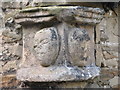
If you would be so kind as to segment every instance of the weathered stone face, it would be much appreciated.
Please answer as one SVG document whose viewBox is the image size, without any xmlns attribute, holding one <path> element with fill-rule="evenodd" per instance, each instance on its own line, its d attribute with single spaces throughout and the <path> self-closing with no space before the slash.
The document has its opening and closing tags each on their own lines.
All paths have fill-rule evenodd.
<svg viewBox="0 0 120 90">
<path fill-rule="evenodd" d="M 118 67 L 119 69 L 118 48 L 119 43 L 118 38 L 119 38 L 118 29 L 118 24 L 119 20 L 118 19 L 120 10 L 115 9 L 116 14 L 110 10 L 110 12 L 106 12 L 102 21 L 97 19 L 102 19 L 102 15 L 92 11 L 97 9 L 91 9 L 93 10 L 88 12 L 84 10 L 76 9 L 75 5 L 84 6 L 94 7 L 98 7 L 102 8 L 102 2 L 97 3 L 93 2 L 92 3 L 84 2 L 67 2 L 63 3 L 53 2 L 40 2 L 38 0 L 23 0 L 23 2 L 19 1 L 15 2 L 17 0 L 12 0 L 13 2 L 4 2 L 3 6 L 1 1 L 0 3 L 0 39 L 1 37 L 0 44 L 0 74 L 0 88 L 13 88 L 17 88 L 21 87 L 26 88 L 30 87 L 35 88 L 119 88 L 119 84 L 118 82 L 119 76 L 119 72 Z M 35 47 L 36 47 L 35 36 L 40 30 L 46 31 L 45 28 L 49 29 L 50 27 L 57 29 L 57 34 L 59 38 L 59 46 L 58 55 L 52 64 L 51 61 L 48 56 L 48 51 L 45 56 L 41 58 L 48 58 L 48 60 L 44 59 L 43 62 L 45 61 L 50 62 L 45 66 L 41 65 L 41 61 L 38 59 L 41 57 L 41 53 L 39 56 L 36 54 Z M 99 71 L 96 67 L 91 65 L 90 61 L 93 65 L 94 63 L 101 68 L 101 73 L 97 78 L 90 80 L 87 80 L 89 78 L 91 74 L 97 75 L 95 71 Z M 80 34 L 81 30 L 85 30 L 90 39 L 91 40 L 80 42 L 79 41 L 78 37 L 83 37 L 84 34 Z M 38 8 L 35 12 L 36 7 L 33 6 L 46 9 L 46 8 L 50 10 L 39 10 Z M 88 26 L 91 25 L 96 25 L 95 21 L 96 22 L 101 23 L 96 26 L 98 27 Z M 15 15 L 17 10 L 24 11 Z M 24 65 L 18 68 L 19 62 Z M 48 30 L 49 35 L 45 37 L 48 37 L 52 36 Z M 75 80 L 86 80 L 86 81 L 80 81 L 76 82 Z M 28 11 L 27 12 L 22 8 L 26 8 L 26 6 Z M 81 55 L 88 58 L 82 59 Z M 88 10 L 89 9 L 81 7 L 79 8 Z M 18 69 L 17 74 L 17 80 L 16 78 L 16 70 Z M 50 53 L 49 54 L 53 56 L 58 53 L 54 54 Z M 41 51 L 38 47 L 37 52 Z M 34 8 L 32 12 L 30 7 Z M 19 82 L 18 79 L 25 82 Z M 74 31 L 78 33 L 74 35 Z M 45 48 L 46 52 L 49 48 Z M 21 25 L 15 24 L 16 23 L 22 24 Z M 72 8 L 69 7 L 73 4 Z M 54 7 L 50 5 L 56 5 Z M 44 7 L 38 7 L 43 5 Z M 51 11 L 50 8 L 54 8 Z M 61 10 L 62 7 L 65 10 Z M 75 31 L 77 27 L 78 31 Z M 73 36 L 77 36 L 74 39 Z M 48 40 L 52 40 L 49 37 Z M 85 61 L 88 64 L 84 64 Z M 55 82 L 49 82 L 51 81 L 57 81 Z M 64 82 L 58 82 L 60 81 L 66 81 Z M 39 32 L 38 36 L 41 35 Z M 52 45 L 47 45 L 49 47 Z M 82 48 L 87 48 L 85 49 L 80 49 Z M 66 82 L 70 80 L 71 82 Z M 34 2 L 34 1 L 38 1 L 39 2 Z M 20 26 L 22 25 L 23 29 Z M 55 9 L 59 7 L 59 9 Z M 108 4 L 109 2 L 104 5 Z M 51 43 L 53 42 L 49 41 Z M 15 22 L 14 21 L 15 18 Z"/>
<path fill-rule="evenodd" d="M 71 63 L 76 66 L 85 66 L 89 63 L 87 63 L 88 57 L 87 50 L 90 50 L 88 46 L 90 44 L 89 41 L 90 43 L 90 38 L 86 30 L 85 30 L 78 28 L 71 28 L 71 30 L 68 37 L 68 44 L 69 52 L 71 59 Z"/>
<path fill-rule="evenodd" d="M 75 7 L 72 6 L 68 7 L 56 7 L 52 6 L 54 7 L 42 7 L 30 8 L 22 10 L 17 14 L 15 18 L 16 18 L 15 21 L 23 26 L 23 39 L 24 45 L 23 59 L 21 62 L 21 66 L 18 70 L 17 72 L 17 76 L 18 80 L 25 81 L 43 82 L 48 81 L 48 82 L 53 81 L 70 81 L 87 80 L 96 76 L 99 75 L 99 68 L 95 66 L 94 57 L 94 25 L 98 23 L 99 23 L 103 16 L 103 10 L 96 8 L 90 8 L 77 6 Z M 47 21 L 46 17 L 49 18 L 52 16 L 53 17 L 52 19 L 48 19 Z M 49 26 L 48 27 L 47 23 L 54 23 Z M 51 22 L 51 20 L 56 20 L 55 22 Z M 30 26 L 32 27 L 28 27 L 28 24 L 32 25 Z"/>
<path fill-rule="evenodd" d="M 35 45 L 34 46 L 35 54 L 40 62 L 42 66 L 49 66 L 55 63 L 56 60 L 58 55 L 59 49 L 59 39 L 58 35 L 57 30 L 55 27 L 51 27 L 49 28 L 45 28 L 39 31 L 35 34 L 34 41 Z"/>
<path fill-rule="evenodd" d="M 60 48 L 65 47 L 67 48 L 65 49 L 67 53 L 66 53 L 68 57 L 70 57 L 68 61 L 69 62 L 74 66 L 74 65 L 77 66 L 86 66 L 87 64 L 88 57 L 87 52 L 88 54 L 87 50 L 89 50 L 88 45 L 90 44 L 89 41 L 90 43 L 90 38 L 86 30 L 85 30 L 78 28 L 66 28 L 60 30 L 64 33 L 63 37 L 61 35 L 60 37 L 58 36 L 60 34 L 56 31 L 58 30 L 54 27 L 49 27 L 51 28 L 46 28 L 39 30 L 41 31 L 36 32 L 34 39 L 34 44 L 35 44 L 34 46 L 35 54 L 39 60 L 42 66 L 49 66 L 55 63 L 58 57 L 59 52 L 61 52 Z M 65 45 L 66 46 L 62 45 L 59 44 L 63 42 Z M 61 37 L 62 38 L 64 37 L 64 41 L 59 38 Z M 67 34 L 68 32 L 68 36 Z M 65 61 L 64 59 L 63 61 Z"/>
</svg>

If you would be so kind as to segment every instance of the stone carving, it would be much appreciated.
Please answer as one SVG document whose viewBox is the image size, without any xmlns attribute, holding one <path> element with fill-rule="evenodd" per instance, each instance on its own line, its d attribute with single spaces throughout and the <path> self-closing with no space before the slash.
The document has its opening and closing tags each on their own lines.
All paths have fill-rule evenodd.
<svg viewBox="0 0 120 90">
<path fill-rule="evenodd" d="M 87 50 L 89 50 L 89 48 L 88 47 L 90 38 L 88 34 L 85 30 L 78 28 L 69 28 L 69 32 L 67 29 L 63 29 L 66 30 L 62 32 L 67 33 L 63 35 L 65 36 L 64 41 L 65 46 L 60 46 L 61 41 L 60 40 L 59 35 L 56 28 L 55 27 L 51 27 L 49 28 L 45 28 L 37 32 L 36 33 L 34 39 L 34 44 L 35 42 L 34 49 L 36 53 L 35 54 L 40 61 L 41 65 L 44 66 L 49 66 L 53 64 L 53 62 L 54 64 L 56 60 L 58 57 L 58 53 L 61 51 L 59 50 L 61 47 L 65 47 L 67 49 L 65 49 L 67 53 L 66 53 L 69 58 L 72 61 L 69 61 L 71 64 L 79 66 L 85 66 L 87 63 L 87 59 L 88 55 L 87 54 Z M 61 38 L 63 38 L 62 36 Z M 67 34 L 68 33 L 68 36 Z"/>
<path fill-rule="evenodd" d="M 68 46 L 71 59 L 72 61 L 70 62 L 74 64 L 72 65 L 83 66 L 87 65 L 88 55 L 87 54 L 87 50 L 89 50 L 89 48 L 88 47 L 90 38 L 87 32 L 85 31 L 87 30 L 83 30 L 79 28 L 72 28 L 72 29 L 69 35 L 68 40 Z"/>
<path fill-rule="evenodd" d="M 37 7 L 25 9 L 21 10 L 15 17 L 15 21 L 23 26 L 23 30 L 24 36 L 23 34 L 24 47 L 23 60 L 22 60 L 20 69 L 18 69 L 17 74 L 17 79 L 24 81 L 44 82 L 47 81 L 68 81 L 87 80 L 93 78 L 98 75 L 99 75 L 100 70 L 98 69 L 100 68 L 95 65 L 94 58 L 95 60 L 94 53 L 94 25 L 98 24 L 102 19 L 103 17 L 104 11 L 98 8 L 94 8 L 77 6 L 53 6 L 49 7 Z M 32 25 L 30 26 L 28 28 L 28 25 Z"/>
<path fill-rule="evenodd" d="M 34 51 L 35 49 L 37 57 L 40 61 L 42 66 L 50 66 L 50 65 L 55 63 L 55 61 L 57 58 L 59 50 L 59 39 L 57 31 L 58 30 L 54 27 L 50 27 L 52 28 L 45 28 L 41 30 L 36 33 L 34 38 L 35 42 Z"/>
</svg>

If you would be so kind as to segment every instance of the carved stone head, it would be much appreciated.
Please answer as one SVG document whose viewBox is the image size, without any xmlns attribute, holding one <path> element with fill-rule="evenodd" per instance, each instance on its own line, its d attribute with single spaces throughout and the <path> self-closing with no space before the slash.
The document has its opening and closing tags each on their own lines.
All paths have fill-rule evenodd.
<svg viewBox="0 0 120 90">
<path fill-rule="evenodd" d="M 62 6 L 54 7 L 56 6 L 52 6 L 50 7 L 37 7 L 25 9 L 20 11 L 16 16 L 16 17 L 15 21 L 23 26 L 23 35 L 24 49 L 23 62 L 22 60 L 20 69 L 18 69 L 17 73 L 17 77 L 19 80 L 26 81 L 33 81 L 37 82 L 46 81 L 67 81 L 86 80 L 92 78 L 98 75 L 99 75 L 99 68 L 95 65 L 94 46 L 94 26 L 100 22 L 103 17 L 103 15 L 104 11 L 98 8 L 94 8 L 78 6 Z"/>
</svg>

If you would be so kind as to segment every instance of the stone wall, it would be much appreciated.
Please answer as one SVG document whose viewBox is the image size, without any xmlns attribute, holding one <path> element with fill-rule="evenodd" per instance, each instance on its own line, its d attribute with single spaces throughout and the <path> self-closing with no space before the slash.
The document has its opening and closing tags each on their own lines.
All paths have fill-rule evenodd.
<svg viewBox="0 0 120 90">
<path fill-rule="evenodd" d="M 0 87 L 3 88 L 19 88 L 23 87 L 27 88 L 28 87 L 32 88 L 36 87 L 61 88 L 118 88 L 118 81 L 119 77 L 118 72 L 119 72 L 118 67 L 118 61 L 119 63 L 118 54 L 118 44 L 119 44 L 118 40 L 119 36 L 118 31 L 118 16 L 115 15 L 114 12 L 111 11 L 107 13 L 105 13 L 104 17 L 100 23 L 94 28 L 94 34 L 95 50 L 94 48 L 95 54 L 94 52 L 95 58 L 95 64 L 101 68 L 101 72 L 100 75 L 92 80 L 75 82 L 76 81 L 70 82 L 54 82 L 50 83 L 46 82 L 47 83 L 38 82 L 40 83 L 26 82 L 22 82 L 16 79 L 16 71 L 19 67 L 19 64 L 21 64 L 23 52 L 23 37 L 24 33 L 34 33 L 34 31 L 30 31 L 24 32 L 22 26 L 18 24 L 15 23 L 15 19 L 16 11 L 21 9 L 22 8 L 38 6 L 44 6 L 49 7 L 50 3 L 36 3 L 30 2 L 32 3 L 27 2 L 21 3 L 15 2 L 13 3 L 7 2 L 5 3 L 0 3 L 1 8 L 0 9 L 0 35 L 1 40 L 0 41 L 0 52 L 0 63 Z M 101 3 L 97 3 L 97 6 L 96 5 L 96 3 L 51 3 L 51 5 L 59 5 L 59 4 L 64 6 L 65 5 L 79 5 L 93 7 L 99 7 L 102 8 L 102 7 Z M 116 7 L 115 11 L 119 16 L 118 9 Z M 48 23 L 48 27 L 50 24 L 51 23 Z M 26 27 L 30 27 L 29 25 Z M 50 19 L 45 19 L 48 20 Z M 52 21 L 53 22 L 56 20 Z M 33 36 L 28 36 L 31 37 Z"/>
</svg>

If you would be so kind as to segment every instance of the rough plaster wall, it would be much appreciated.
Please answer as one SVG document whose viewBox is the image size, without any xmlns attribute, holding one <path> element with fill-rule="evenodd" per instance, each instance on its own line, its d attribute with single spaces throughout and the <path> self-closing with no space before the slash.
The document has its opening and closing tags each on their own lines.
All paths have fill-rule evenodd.
<svg viewBox="0 0 120 90">
<path fill-rule="evenodd" d="M 118 56 L 117 52 L 118 42 L 118 21 L 117 16 L 116 16 L 112 13 L 111 17 L 109 13 L 107 13 L 105 17 L 100 24 L 96 26 L 96 36 L 95 40 L 96 44 L 96 65 L 102 67 L 101 73 L 99 77 L 98 77 L 93 80 L 89 80 L 86 82 L 70 82 L 52 83 L 33 83 L 35 84 L 27 83 L 21 84 L 23 88 L 28 86 L 33 87 L 35 86 L 38 87 L 48 87 L 48 88 L 52 87 L 52 88 L 56 87 L 75 88 L 91 88 L 108 87 L 106 88 L 115 87 L 113 88 L 118 87 L 118 67 L 117 69 L 118 63 Z M 20 60 L 22 57 L 22 39 L 19 40 L 14 42 L 14 41 L 10 43 L 5 43 L 4 44 L 5 40 L 6 39 L 0 41 L 0 46 L 3 49 L 1 50 L 4 55 L 0 55 L 0 66 L 2 69 L 0 68 L 0 79 L 2 79 L 0 83 L 1 83 L 2 86 L 0 87 L 8 88 L 12 88 L 21 87 L 19 81 L 17 81 L 15 77 L 16 70 Z M 17 7 L 18 8 L 22 6 L 23 7 L 25 6 L 18 3 L 16 4 L 10 4 L 9 6 L 8 2 L 5 6 L 5 4 L 1 7 L 7 7 L 6 12 L 4 12 L 5 17 L 4 20 L 5 21 L 12 16 L 13 18 L 13 14 L 14 10 L 17 10 L 13 7 Z M 0 37 L 4 37 L 4 35 L 2 34 L 6 28 L 2 29 L 0 28 Z M 0 27 L 4 26 L 3 23 L 0 23 Z M 91 4 L 80 4 L 83 5 L 88 6 Z M 1 18 L 4 15 L 0 15 L 1 21 L 4 18 Z M 14 9 L 10 9 L 11 5 Z M 94 5 L 90 5 L 95 7 L 96 5 L 96 4 Z M 1 8 L 0 11 L 1 12 L 2 12 Z M 17 58 L 16 56 L 17 54 Z M 2 44 L 1 42 L 2 41 Z"/>
</svg>

